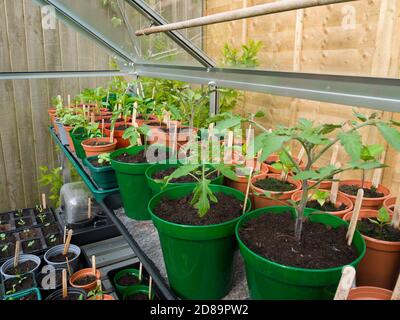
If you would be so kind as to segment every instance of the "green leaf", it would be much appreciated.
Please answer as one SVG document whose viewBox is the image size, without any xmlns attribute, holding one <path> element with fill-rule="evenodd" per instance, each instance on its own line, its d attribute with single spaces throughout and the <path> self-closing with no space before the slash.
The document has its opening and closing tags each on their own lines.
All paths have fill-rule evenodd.
<svg viewBox="0 0 400 320">
<path fill-rule="evenodd" d="M 341 143 L 346 151 L 353 161 L 357 161 L 360 160 L 362 147 L 362 143 L 360 134 L 357 132 L 342 132 L 338 134 Z"/>
<path fill-rule="evenodd" d="M 198 164 L 189 164 L 178 167 L 170 176 L 166 177 L 166 184 L 173 179 L 175 179 L 186 176 L 194 171 L 199 168 L 200 165 Z"/>
<path fill-rule="evenodd" d="M 364 115 L 354 110 L 353 111 L 354 116 L 356 116 L 360 121 L 365 122 L 369 119 Z"/>
<path fill-rule="evenodd" d="M 234 128 L 235 127 L 241 124 L 242 119 L 239 117 L 235 117 L 233 118 L 224 120 L 220 122 L 219 121 L 215 127 L 216 130 L 219 130 L 219 132 L 224 132 L 228 129 Z"/>
<path fill-rule="evenodd" d="M 389 126 L 388 124 L 381 122 L 376 124 L 379 130 L 387 142 L 394 148 L 398 151 L 400 151 L 400 132 L 394 128 Z"/>
<path fill-rule="evenodd" d="M 265 112 L 264 112 L 260 110 L 258 111 L 254 114 L 255 119 L 256 118 L 260 118 L 265 116 Z"/>
<path fill-rule="evenodd" d="M 383 207 L 382 208 L 378 210 L 378 214 L 377 218 L 380 223 L 385 224 L 389 223 L 390 221 L 390 215 L 387 209 Z"/>
<path fill-rule="evenodd" d="M 265 135 L 262 141 L 262 151 L 261 158 L 259 159 L 261 162 L 266 160 L 271 154 L 279 150 L 284 146 L 282 145 L 290 139 L 290 137 L 289 136 L 277 135 L 273 133 L 270 133 Z"/>
<path fill-rule="evenodd" d="M 360 158 L 364 161 L 375 160 L 377 156 L 383 152 L 384 150 L 383 146 L 382 145 L 374 144 L 376 145 L 372 145 L 362 146 Z"/>
<path fill-rule="evenodd" d="M 314 194 L 313 194 L 311 199 L 314 200 L 315 200 L 322 206 L 324 205 L 329 196 L 330 192 L 326 190 L 315 190 Z"/>
<path fill-rule="evenodd" d="M 217 170 L 223 175 L 229 179 L 234 181 L 238 180 L 238 178 L 234 171 L 231 168 L 231 167 L 224 164 L 214 164 L 212 165 L 215 170 Z"/>
<path fill-rule="evenodd" d="M 325 124 L 321 126 L 319 130 L 319 133 L 325 135 L 330 133 L 337 129 L 342 127 L 342 125 L 329 124 Z"/>
</svg>

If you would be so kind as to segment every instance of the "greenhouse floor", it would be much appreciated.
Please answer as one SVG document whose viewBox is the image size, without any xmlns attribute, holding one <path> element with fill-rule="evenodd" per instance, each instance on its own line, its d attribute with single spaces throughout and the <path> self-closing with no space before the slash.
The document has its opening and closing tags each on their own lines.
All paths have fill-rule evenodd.
<svg viewBox="0 0 400 320">
<path fill-rule="evenodd" d="M 166 270 L 163 258 L 159 239 L 157 231 L 152 221 L 139 221 L 133 220 L 126 216 L 123 208 L 114 211 L 118 217 L 123 223 L 137 242 L 143 251 L 154 263 L 158 267 L 160 272 L 166 283 L 168 283 Z M 246 280 L 244 265 L 242 257 L 237 253 L 235 257 L 233 287 L 229 294 L 223 298 L 226 300 L 245 300 L 249 298 L 249 295 Z"/>
</svg>

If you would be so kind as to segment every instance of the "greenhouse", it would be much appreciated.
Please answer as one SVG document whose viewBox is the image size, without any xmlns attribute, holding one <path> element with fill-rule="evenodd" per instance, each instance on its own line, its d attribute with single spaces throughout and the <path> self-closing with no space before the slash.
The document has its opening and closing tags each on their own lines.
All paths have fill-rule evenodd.
<svg viewBox="0 0 400 320">
<path fill-rule="evenodd" d="M 175 316 L 182 317 L 187 301 L 203 301 L 203 307 L 187 309 L 185 315 L 247 315 L 251 301 L 290 300 L 400 300 L 400 33 L 400 0 L 15 0 L 0 0 L 0 300 L 47 300 L 119 300 L 134 307 L 128 300 L 147 300 L 145 315 L 168 315 L 167 300 L 180 300 Z"/>
</svg>

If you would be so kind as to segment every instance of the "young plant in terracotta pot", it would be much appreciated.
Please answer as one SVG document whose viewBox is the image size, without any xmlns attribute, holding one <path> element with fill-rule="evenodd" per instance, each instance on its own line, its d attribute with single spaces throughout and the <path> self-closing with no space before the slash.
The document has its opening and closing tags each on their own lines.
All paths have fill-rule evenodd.
<svg viewBox="0 0 400 320">
<path fill-rule="evenodd" d="M 98 280 L 100 280 L 100 275 L 101 277 L 100 271 L 96 269 L 96 265 L 94 255 L 92 258 L 92 267 L 79 270 L 72 275 L 69 280 L 71 286 L 75 288 L 83 289 L 87 292 L 89 292 L 95 289 L 96 289 Z"/>
<path fill-rule="evenodd" d="M 169 281 L 171 288 L 181 297 L 185 299 L 221 299 L 231 290 L 233 270 L 233 259 L 236 245 L 233 239 L 235 226 L 243 213 L 250 209 L 250 200 L 245 201 L 245 195 L 239 191 L 225 186 L 212 185 L 210 177 L 214 171 L 218 171 L 225 176 L 235 180 L 235 174 L 231 168 L 225 164 L 208 162 L 189 163 L 179 167 L 167 178 L 166 183 L 174 179 L 190 175 L 197 181 L 196 183 L 164 190 L 152 198 L 149 204 L 149 208 L 153 222 L 158 231 Z M 200 177 L 196 174 L 199 170 L 201 173 Z M 213 170 L 206 170 L 209 166 Z"/>
<path fill-rule="evenodd" d="M 88 300 L 116 300 L 110 295 L 105 293 L 102 289 L 102 287 L 101 280 L 97 280 L 97 283 L 96 288 L 88 292 L 87 299 Z"/>
<path fill-rule="evenodd" d="M 83 114 L 67 114 L 61 119 L 61 123 L 62 122 L 67 136 L 68 144 L 73 152 L 75 152 L 75 149 L 71 134 L 75 127 L 83 127 L 87 125 L 87 121 Z"/>
<path fill-rule="evenodd" d="M 97 126 L 95 137 L 84 140 L 81 144 L 84 150 L 87 157 L 97 156 L 98 155 L 104 153 L 109 153 L 115 150 L 117 145 L 117 141 L 115 138 L 107 137 L 103 137 L 101 136 L 101 132 L 98 128 L 98 124 L 97 123 L 95 124 L 90 124 L 93 126 Z M 100 137 L 97 137 L 98 134 L 100 134 Z"/>
<path fill-rule="evenodd" d="M 357 284 L 361 286 L 371 286 L 384 288 L 392 290 L 396 281 L 400 267 L 400 221 L 395 215 L 394 217 L 384 208 L 377 210 L 365 209 L 360 211 L 359 219 L 357 227 L 365 240 L 367 247 L 366 253 L 359 266 L 357 274 Z M 352 213 L 349 213 L 344 216 L 345 221 L 351 219 Z"/>
<path fill-rule="evenodd" d="M 76 126 L 70 133 L 71 138 L 73 143 L 76 154 L 82 160 L 86 158 L 86 154 L 84 149 L 82 145 L 82 142 L 89 139 L 102 137 L 102 133 L 100 129 L 99 130 L 99 125 L 100 124 L 96 123 L 87 122 L 84 126 Z"/>
<path fill-rule="evenodd" d="M 349 245 L 346 239 L 347 235 L 346 222 L 330 214 L 312 214 L 312 210 L 306 208 L 310 189 L 318 189 L 318 182 L 328 180 L 335 175 L 347 170 L 381 168 L 382 164 L 376 161 L 361 161 L 362 142 L 358 129 L 369 126 L 376 126 L 388 142 L 400 151 L 400 132 L 395 129 L 394 124 L 385 122 L 374 113 L 369 118 L 356 114 L 358 120 L 339 124 L 317 124 L 307 119 L 299 119 L 297 124 L 292 127 L 279 126 L 271 132 L 255 121 L 238 117 L 240 122 L 249 122 L 263 132 L 255 138 L 254 151 L 256 155 L 261 149 L 260 161 L 264 161 L 271 154 L 282 151 L 294 167 L 292 180 L 301 182 L 302 193 L 299 203 L 293 206 L 281 206 L 261 208 L 244 216 L 237 225 L 236 233 L 241 253 L 245 259 L 247 278 L 251 297 L 255 299 L 332 299 L 344 265 L 357 266 L 365 252 L 365 243 L 360 233 L 356 231 Z M 338 143 L 342 145 L 351 158 L 350 162 L 338 168 L 332 164 L 316 171 L 312 169 L 320 158 Z M 304 147 L 306 158 L 303 170 L 285 147 L 293 140 Z M 309 180 L 317 181 L 310 187 Z"/>
<path fill-rule="evenodd" d="M 339 189 L 340 191 L 354 202 L 356 197 L 357 191 L 360 188 L 364 189 L 364 194 L 365 194 L 362 205 L 364 209 L 379 209 L 383 204 L 383 202 L 391 196 L 389 188 L 386 187 L 381 184 L 380 185 L 378 180 L 374 182 L 369 181 L 365 181 L 365 176 L 366 170 L 369 170 L 368 163 L 378 161 L 378 157 L 384 150 L 383 146 L 379 145 L 366 145 L 361 147 L 360 160 L 366 165 L 361 168 L 362 176 L 362 180 L 347 180 L 341 181 Z"/>
</svg>

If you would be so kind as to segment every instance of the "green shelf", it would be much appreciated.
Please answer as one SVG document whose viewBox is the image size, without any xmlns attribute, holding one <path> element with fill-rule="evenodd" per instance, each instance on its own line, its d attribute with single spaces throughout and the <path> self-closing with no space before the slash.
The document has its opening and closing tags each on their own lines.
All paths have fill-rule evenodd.
<svg viewBox="0 0 400 320">
<path fill-rule="evenodd" d="M 77 171 L 80 176 L 91 192 L 96 200 L 96 201 L 100 202 L 104 200 L 108 196 L 112 194 L 119 193 L 119 188 L 107 189 L 102 189 L 98 187 L 91 177 L 85 170 L 83 165 L 79 159 L 71 152 L 67 146 L 63 145 L 58 137 L 55 133 L 53 127 L 49 127 L 49 130 L 53 139 L 59 146 L 68 159 Z"/>
</svg>

